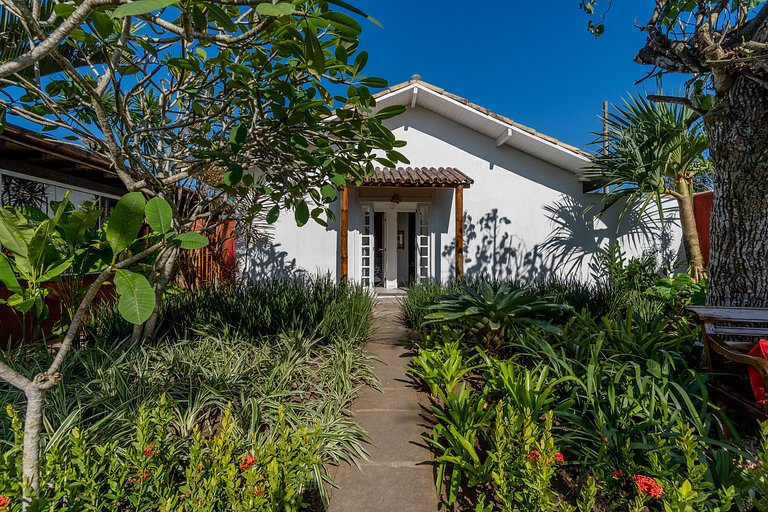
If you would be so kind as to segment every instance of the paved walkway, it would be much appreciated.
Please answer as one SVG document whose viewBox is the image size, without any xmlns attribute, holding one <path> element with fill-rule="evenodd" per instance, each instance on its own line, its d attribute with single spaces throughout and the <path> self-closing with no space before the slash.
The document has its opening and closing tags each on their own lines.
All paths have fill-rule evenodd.
<svg viewBox="0 0 768 512">
<path fill-rule="evenodd" d="M 419 436 L 428 429 L 419 403 L 428 403 L 426 397 L 412 388 L 406 370 L 410 357 L 408 332 L 398 321 L 399 307 L 396 300 L 380 300 L 374 308 L 374 336 L 366 348 L 380 360 L 375 365 L 375 371 L 381 381 L 381 391 L 370 388 L 363 389 L 353 407 L 354 418 L 370 435 L 370 444 L 367 448 L 371 460 L 361 462 L 362 471 L 352 466 L 339 467 L 334 479 L 340 488 L 331 490 L 329 512 L 434 512 L 438 510 L 431 460 L 431 454 Z"/>
</svg>

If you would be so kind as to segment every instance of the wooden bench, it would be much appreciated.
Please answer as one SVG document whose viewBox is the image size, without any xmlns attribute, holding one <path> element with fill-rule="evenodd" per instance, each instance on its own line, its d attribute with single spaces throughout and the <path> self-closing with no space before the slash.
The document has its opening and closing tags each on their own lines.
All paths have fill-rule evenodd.
<svg viewBox="0 0 768 512">
<path fill-rule="evenodd" d="M 705 306 L 690 306 L 685 309 L 697 315 L 703 327 L 704 351 L 707 365 L 711 373 L 710 385 L 726 406 L 737 408 L 748 414 L 763 419 L 768 419 L 768 409 L 758 404 L 748 386 L 747 373 L 747 366 L 755 368 L 763 379 L 764 384 L 768 387 L 768 361 L 762 358 L 748 355 L 747 352 L 761 339 L 768 339 L 768 308 L 715 307 Z"/>
</svg>

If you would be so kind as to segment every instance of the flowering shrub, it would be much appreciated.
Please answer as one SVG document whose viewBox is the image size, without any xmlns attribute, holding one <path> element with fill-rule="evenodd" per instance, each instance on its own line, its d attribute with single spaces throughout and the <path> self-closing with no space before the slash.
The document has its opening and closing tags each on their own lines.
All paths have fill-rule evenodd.
<svg viewBox="0 0 768 512">
<path fill-rule="evenodd" d="M 565 461 L 563 454 L 557 450 L 551 433 L 553 418 L 551 411 L 545 415 L 543 425 L 539 425 L 535 420 L 525 413 L 521 414 L 500 403 L 496 408 L 496 416 L 494 440 L 495 444 L 494 448 L 489 454 L 494 463 L 492 472 L 496 495 L 506 511 L 524 511 L 533 510 L 545 512 L 558 510 L 558 498 L 551 485 L 556 467 Z"/>
<path fill-rule="evenodd" d="M 155 409 L 142 408 L 129 444 L 123 448 L 119 439 L 99 441 L 89 433 L 76 428 L 69 433 L 68 444 L 48 450 L 41 471 L 41 491 L 33 500 L 33 509 L 62 512 L 86 510 L 184 511 L 296 511 L 305 506 L 306 491 L 313 485 L 314 472 L 320 468 L 321 460 L 318 454 L 321 440 L 317 429 L 293 429 L 287 425 L 281 412 L 278 424 L 272 431 L 259 436 L 244 435 L 239 432 L 228 410 L 215 434 L 205 435 L 196 427 L 190 440 L 176 437 L 171 426 L 172 412 L 164 400 Z M 18 510 L 22 489 L 16 476 L 20 470 L 18 452 L 22 438 L 18 413 L 8 408 L 16 434 L 16 446 L 0 455 L 0 510 Z"/>
</svg>

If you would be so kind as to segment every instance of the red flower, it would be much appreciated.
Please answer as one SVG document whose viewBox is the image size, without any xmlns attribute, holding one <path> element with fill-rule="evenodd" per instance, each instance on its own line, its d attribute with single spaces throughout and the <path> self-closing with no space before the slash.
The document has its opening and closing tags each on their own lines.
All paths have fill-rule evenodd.
<svg viewBox="0 0 768 512">
<path fill-rule="evenodd" d="M 144 454 L 147 459 L 156 453 L 152 448 L 152 445 L 151 444 L 144 448 Z"/>
<path fill-rule="evenodd" d="M 541 453 L 537 450 L 532 450 L 526 455 L 526 459 L 532 462 L 537 462 L 539 461 L 541 457 Z"/>
<path fill-rule="evenodd" d="M 248 453 L 240 463 L 239 466 L 240 470 L 243 472 L 249 469 L 254 464 L 256 460 L 254 456 Z"/>
<path fill-rule="evenodd" d="M 4 496 L 0 495 L 0 512 L 4 511 L 6 506 L 9 505 L 11 500 L 6 496 Z"/>
<path fill-rule="evenodd" d="M 620 471 L 615 471 L 611 473 L 611 477 L 619 479 L 624 478 L 624 474 Z"/>
<path fill-rule="evenodd" d="M 654 498 L 659 498 L 663 493 L 663 489 L 661 485 L 652 478 L 644 475 L 634 475 L 633 479 L 636 485 L 638 493 L 648 495 Z"/>
<path fill-rule="evenodd" d="M 134 477 L 132 480 L 134 483 L 139 484 L 150 475 L 146 472 L 142 473 L 140 469 L 137 469 L 138 476 Z"/>
<path fill-rule="evenodd" d="M 553 459 L 556 462 L 561 464 L 565 462 L 565 460 L 564 455 L 560 452 L 558 452 L 554 454 Z"/>
</svg>

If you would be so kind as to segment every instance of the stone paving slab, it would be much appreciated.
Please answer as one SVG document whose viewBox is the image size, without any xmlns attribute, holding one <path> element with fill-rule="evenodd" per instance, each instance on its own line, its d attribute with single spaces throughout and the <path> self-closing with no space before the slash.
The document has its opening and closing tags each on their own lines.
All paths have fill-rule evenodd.
<svg viewBox="0 0 768 512">
<path fill-rule="evenodd" d="M 340 472 L 337 478 L 337 484 L 341 487 L 331 495 L 330 510 L 334 512 L 432 512 L 437 511 L 437 499 L 432 477 L 431 468 L 415 467 L 394 467 L 382 465 L 378 466 L 366 467 L 354 474 L 350 472 Z"/>
<path fill-rule="evenodd" d="M 371 460 L 360 462 L 361 468 L 342 466 L 337 468 L 334 478 L 339 488 L 330 490 L 329 512 L 397 512 L 401 511 L 434 512 L 438 509 L 431 455 L 420 436 L 427 431 L 424 404 L 428 403 L 428 398 L 414 389 L 406 368 L 410 360 L 409 331 L 398 322 L 399 304 L 390 302 L 378 303 L 374 310 L 374 335 L 366 348 L 377 357 L 374 369 L 381 382 L 379 390 L 368 388 L 362 390 L 352 408 L 353 418 L 369 433 L 370 443 L 366 447 Z"/>
</svg>

